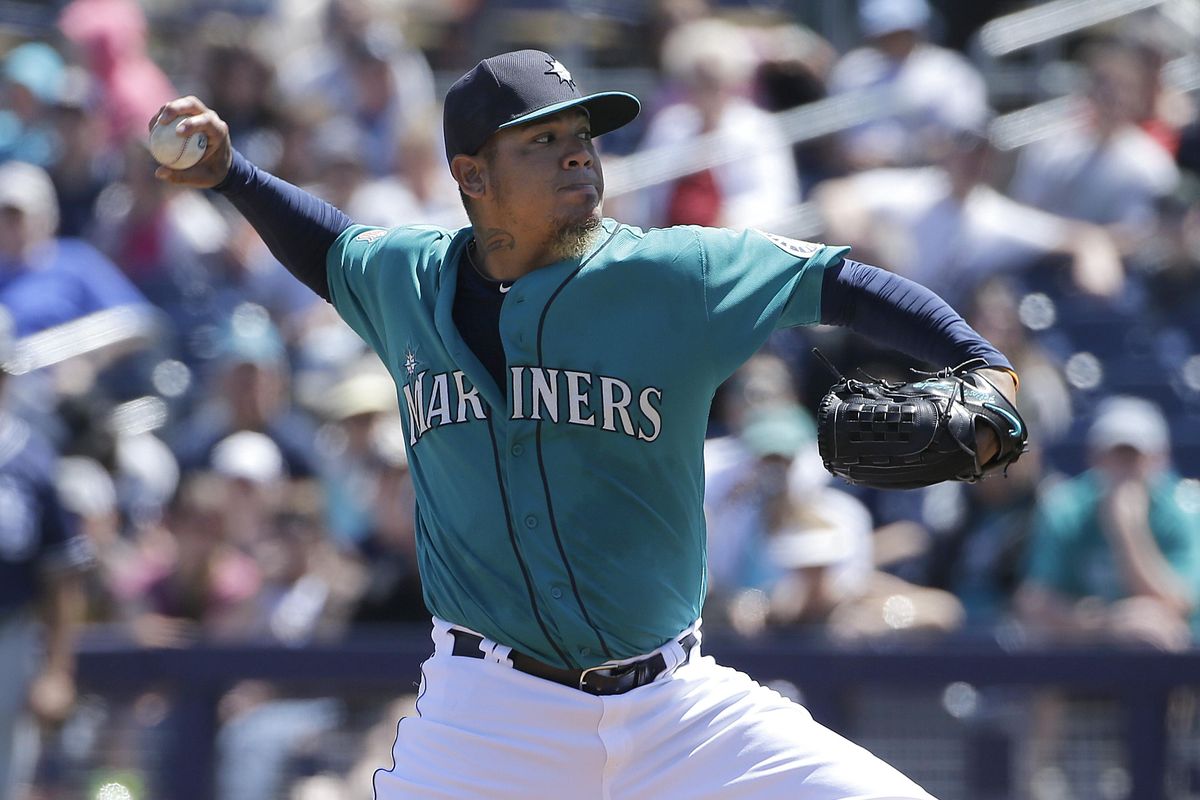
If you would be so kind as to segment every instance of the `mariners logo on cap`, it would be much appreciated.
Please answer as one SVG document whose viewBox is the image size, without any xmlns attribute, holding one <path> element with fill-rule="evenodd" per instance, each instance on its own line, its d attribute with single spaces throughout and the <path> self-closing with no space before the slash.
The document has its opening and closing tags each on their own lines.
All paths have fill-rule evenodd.
<svg viewBox="0 0 1200 800">
<path fill-rule="evenodd" d="M 574 89 L 575 83 L 572 78 L 571 74 L 563 64 L 556 59 L 547 59 L 546 63 L 551 67 L 543 74 L 550 75 L 556 75 L 559 79 L 560 83 L 567 83 Z"/>
</svg>

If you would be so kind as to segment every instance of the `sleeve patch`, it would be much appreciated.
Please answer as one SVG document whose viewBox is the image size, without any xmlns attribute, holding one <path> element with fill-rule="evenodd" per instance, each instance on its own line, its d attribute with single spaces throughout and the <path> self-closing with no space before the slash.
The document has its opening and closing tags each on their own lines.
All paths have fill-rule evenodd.
<svg viewBox="0 0 1200 800">
<path fill-rule="evenodd" d="M 752 228 L 754 232 L 764 237 L 782 250 L 799 258 L 810 258 L 825 245 L 785 237 Z"/>
<path fill-rule="evenodd" d="M 384 229 L 370 229 L 360 233 L 354 237 L 353 241 L 358 242 L 365 242 L 370 243 L 386 235 L 388 230 Z"/>
</svg>

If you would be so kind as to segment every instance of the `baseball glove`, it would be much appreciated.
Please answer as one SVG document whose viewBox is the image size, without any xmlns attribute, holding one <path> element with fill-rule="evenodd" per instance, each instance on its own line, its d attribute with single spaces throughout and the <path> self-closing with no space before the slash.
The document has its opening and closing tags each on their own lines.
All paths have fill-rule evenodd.
<svg viewBox="0 0 1200 800">
<path fill-rule="evenodd" d="M 839 376 L 839 380 L 823 398 L 817 416 L 819 452 L 828 470 L 852 483 L 887 489 L 919 488 L 948 480 L 973 482 L 994 471 L 1004 471 L 1026 450 L 1027 428 L 1015 406 L 976 370 L 988 366 L 979 360 L 925 375 L 920 381 L 899 383 L 873 379 L 865 381 Z M 992 427 L 1000 444 L 999 452 L 985 465 L 979 462 L 976 434 L 979 423 Z"/>
</svg>

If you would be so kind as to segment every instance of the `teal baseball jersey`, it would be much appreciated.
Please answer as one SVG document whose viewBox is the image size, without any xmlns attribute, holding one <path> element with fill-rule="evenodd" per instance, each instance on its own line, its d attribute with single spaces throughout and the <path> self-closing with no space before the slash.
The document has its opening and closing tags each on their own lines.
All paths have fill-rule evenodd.
<svg viewBox="0 0 1200 800">
<path fill-rule="evenodd" d="M 645 230 L 606 220 L 591 253 L 536 270 L 514 282 L 503 300 L 499 327 L 507 365 L 506 384 L 500 387 L 462 339 L 451 318 L 457 278 L 472 231 L 419 226 L 384 230 L 352 225 L 330 249 L 327 267 L 332 302 L 344 319 L 378 353 L 396 382 L 417 499 L 417 548 L 426 601 L 433 614 L 550 663 L 579 668 L 651 652 L 698 618 L 705 591 L 703 444 L 714 390 L 778 328 L 819 322 L 822 273 L 848 251 L 756 232 L 690 227 Z"/>
<path fill-rule="evenodd" d="M 1111 487 L 1098 470 L 1090 470 L 1053 488 L 1038 504 L 1027 568 L 1027 578 L 1055 591 L 1075 598 L 1094 596 L 1111 603 L 1130 597 L 1133 592 L 1122 576 L 1120 560 L 1104 531 L 1105 499 Z M 1169 565 L 1190 587 L 1200 587 L 1200 540 L 1196 539 L 1197 515 L 1180 502 L 1182 492 L 1179 476 L 1169 472 L 1157 476 L 1148 486 L 1150 506 L 1148 520 L 1152 537 Z"/>
</svg>

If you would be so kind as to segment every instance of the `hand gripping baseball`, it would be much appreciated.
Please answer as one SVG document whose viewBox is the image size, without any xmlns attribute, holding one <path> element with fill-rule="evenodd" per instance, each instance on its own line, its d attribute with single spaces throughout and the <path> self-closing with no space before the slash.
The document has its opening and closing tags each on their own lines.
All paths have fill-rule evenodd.
<svg viewBox="0 0 1200 800">
<path fill-rule="evenodd" d="M 232 160 L 232 148 L 227 124 L 212 110 L 193 95 L 173 100 L 162 107 L 157 115 L 149 121 L 148 128 L 152 130 L 157 121 L 181 117 L 177 123 L 181 134 L 203 133 L 207 136 L 208 145 L 201 160 L 190 168 L 179 170 L 160 167 L 154 172 L 157 178 L 174 184 L 198 188 L 211 188 L 221 182 L 229 170 Z"/>
<path fill-rule="evenodd" d="M 916 488 L 947 480 L 974 481 L 989 473 L 1006 470 L 1024 451 L 1027 439 L 1026 426 L 1010 397 L 993 383 L 994 373 L 975 364 L 964 364 L 910 383 L 841 379 L 822 400 L 818 413 L 818 445 L 826 468 L 848 481 L 881 488 Z"/>
</svg>

